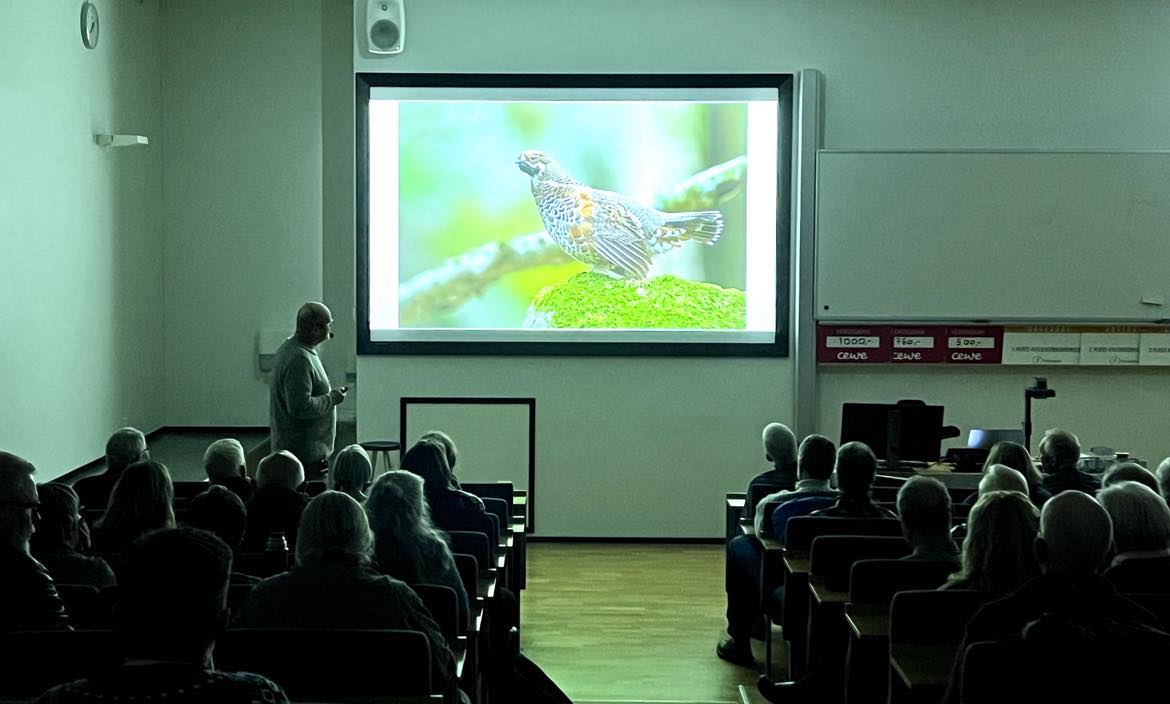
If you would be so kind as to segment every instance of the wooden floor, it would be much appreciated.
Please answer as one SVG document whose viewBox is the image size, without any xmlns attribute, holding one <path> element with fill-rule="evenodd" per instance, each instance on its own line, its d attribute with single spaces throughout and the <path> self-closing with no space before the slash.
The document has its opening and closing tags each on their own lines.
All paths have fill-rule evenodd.
<svg viewBox="0 0 1170 704">
<path fill-rule="evenodd" d="M 724 548 L 720 545 L 529 543 L 528 584 L 522 598 L 522 649 L 576 702 L 742 702 L 739 686 L 744 685 L 750 702 L 763 702 L 755 688 L 758 671 L 724 662 L 715 656 L 715 645 L 725 633 Z M 756 659 L 762 662 L 763 646 L 755 641 Z"/>
</svg>

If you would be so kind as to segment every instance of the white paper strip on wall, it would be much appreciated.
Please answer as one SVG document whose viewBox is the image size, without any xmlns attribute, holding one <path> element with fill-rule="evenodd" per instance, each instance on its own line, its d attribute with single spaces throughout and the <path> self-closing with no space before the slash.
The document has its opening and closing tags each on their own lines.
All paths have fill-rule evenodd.
<svg viewBox="0 0 1170 704">
<path fill-rule="evenodd" d="M 1170 365 L 1170 334 L 1162 333 L 1141 333 L 1139 344 L 1139 364 L 1144 365 Z"/>
<path fill-rule="evenodd" d="M 1007 331 L 1004 335 L 1002 364 L 1009 365 L 1077 365 L 1081 359 L 1081 333 L 1013 332 Z"/>
<path fill-rule="evenodd" d="M 1081 333 L 1081 365 L 1137 365 L 1139 360 L 1139 333 Z"/>
</svg>

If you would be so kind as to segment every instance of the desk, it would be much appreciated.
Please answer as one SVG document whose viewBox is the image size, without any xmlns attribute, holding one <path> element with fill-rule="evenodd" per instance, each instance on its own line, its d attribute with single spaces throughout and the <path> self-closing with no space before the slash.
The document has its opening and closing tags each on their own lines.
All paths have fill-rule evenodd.
<svg viewBox="0 0 1170 704">
<path fill-rule="evenodd" d="M 860 639 L 887 639 L 889 634 L 890 615 L 888 607 L 879 605 L 850 603 L 846 607 L 846 618 L 853 636 Z"/>
<path fill-rule="evenodd" d="M 889 688 L 889 608 L 885 605 L 853 603 L 847 603 L 845 610 L 845 618 L 849 631 L 849 639 L 846 663 L 847 669 L 845 680 L 845 704 L 885 704 Z"/>
</svg>

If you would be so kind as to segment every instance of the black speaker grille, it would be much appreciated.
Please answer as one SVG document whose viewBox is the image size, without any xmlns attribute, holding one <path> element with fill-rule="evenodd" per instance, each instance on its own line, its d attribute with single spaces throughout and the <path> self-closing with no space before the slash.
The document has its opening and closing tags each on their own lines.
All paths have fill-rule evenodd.
<svg viewBox="0 0 1170 704">
<path fill-rule="evenodd" d="M 397 24 L 387 19 L 380 19 L 373 24 L 370 28 L 369 35 L 370 42 L 372 46 L 382 50 L 389 50 L 396 46 L 400 37 L 400 30 Z"/>
</svg>

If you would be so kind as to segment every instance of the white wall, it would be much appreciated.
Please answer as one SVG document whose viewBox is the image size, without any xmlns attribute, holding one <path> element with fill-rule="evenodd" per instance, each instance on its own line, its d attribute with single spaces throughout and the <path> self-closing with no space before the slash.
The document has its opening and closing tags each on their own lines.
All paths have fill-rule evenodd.
<svg viewBox="0 0 1170 704">
<path fill-rule="evenodd" d="M 101 456 L 109 432 L 128 423 L 149 432 L 163 424 L 162 227 L 162 154 L 158 3 L 102 2 L 100 42 L 94 51 L 83 48 L 79 30 L 79 3 L 68 0 L 40 0 L 36 2 L 5 2 L 0 9 L 0 265 L 0 366 L 5 372 L 5 402 L 0 405 L 0 448 L 29 458 L 38 468 L 38 479 L 44 481 Z M 94 145 L 94 133 L 145 133 L 152 143 L 146 147 L 107 149 Z"/>
<path fill-rule="evenodd" d="M 322 296 L 321 10 L 319 2 L 300 1 L 166 0 L 163 9 L 163 111 L 167 141 L 164 176 L 166 288 L 165 303 L 166 336 L 167 424 L 207 426 L 267 425 L 268 386 L 256 363 L 256 333 L 262 329 L 286 329 L 291 334 L 299 304 Z"/>
<path fill-rule="evenodd" d="M 512 3 L 438 2 L 409 4 L 407 51 L 380 64 L 393 71 L 563 72 L 761 72 L 816 68 L 825 74 L 825 148 L 1167 148 L 1165 116 L 1170 108 L 1170 46 L 1163 39 L 1170 26 L 1170 6 L 1141 2 L 993 1 L 971 3 L 954 0 L 884 3 L 867 0 L 798 2 L 666 0 L 621 1 L 521 0 Z M 359 358 L 359 435 L 390 434 L 397 426 L 395 397 L 408 394 L 529 394 L 538 398 L 538 485 L 543 535 L 718 535 L 718 492 L 740 488 L 757 465 L 756 434 L 765 420 L 790 418 L 793 366 L 781 360 Z M 819 430 L 836 438 L 841 401 L 921 397 L 953 407 L 947 419 L 962 425 L 1018 422 L 1026 370 L 821 370 L 818 399 Z M 1153 455 L 1166 432 L 1165 382 L 1146 372 L 1050 374 L 1059 396 L 1036 410 L 1038 428 L 1060 422 L 1090 438 Z M 645 499 L 651 478 L 674 484 L 658 502 Z M 1079 263 L 1073 252 L 1065 264 L 1073 271 Z"/>
</svg>

